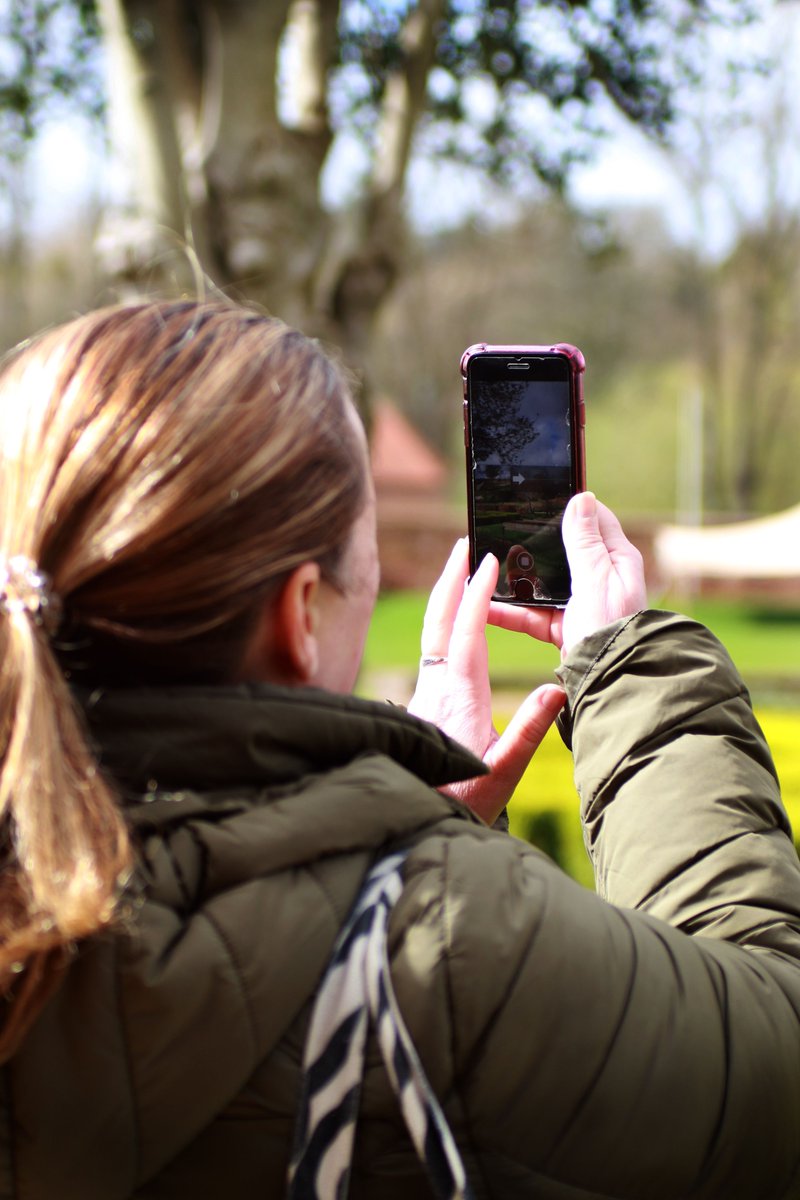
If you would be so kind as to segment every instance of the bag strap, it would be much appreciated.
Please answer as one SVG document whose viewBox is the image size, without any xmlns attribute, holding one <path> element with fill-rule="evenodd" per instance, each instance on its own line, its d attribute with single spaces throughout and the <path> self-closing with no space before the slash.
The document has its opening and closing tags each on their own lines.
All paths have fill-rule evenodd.
<svg viewBox="0 0 800 1200">
<path fill-rule="evenodd" d="M 348 1189 L 359 1100 L 364 1071 L 368 1027 L 372 1024 L 392 1087 L 396 1094 L 411 1138 L 438 1200 L 473 1200 L 464 1166 L 450 1128 L 428 1081 L 397 1004 L 388 966 L 387 935 L 389 913 L 403 889 L 402 868 L 407 850 L 382 858 L 368 873 L 355 904 L 339 936 L 314 1004 L 304 1052 L 302 1091 L 289 1170 L 287 1200 L 345 1200 Z"/>
</svg>

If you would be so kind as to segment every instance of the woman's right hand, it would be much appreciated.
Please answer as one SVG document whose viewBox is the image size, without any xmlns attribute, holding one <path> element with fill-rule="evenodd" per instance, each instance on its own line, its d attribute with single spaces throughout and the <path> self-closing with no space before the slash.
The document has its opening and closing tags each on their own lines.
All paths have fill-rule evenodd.
<svg viewBox="0 0 800 1200">
<path fill-rule="evenodd" d="M 561 647 L 563 657 L 575 643 L 607 624 L 640 611 L 647 603 L 645 582 L 641 553 L 626 537 L 616 516 L 589 491 L 572 498 L 565 511 L 562 532 L 572 577 L 572 594 L 565 610 L 536 609 L 494 602 L 489 615 L 490 623 L 530 635 Z"/>
</svg>

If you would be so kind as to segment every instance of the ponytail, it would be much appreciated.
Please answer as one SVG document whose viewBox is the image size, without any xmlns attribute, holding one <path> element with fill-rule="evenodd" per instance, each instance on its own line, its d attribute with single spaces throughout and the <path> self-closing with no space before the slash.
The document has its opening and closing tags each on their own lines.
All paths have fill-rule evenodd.
<svg viewBox="0 0 800 1200">
<path fill-rule="evenodd" d="M 100 930 L 112 920 L 117 899 L 130 865 L 130 846 L 121 813 L 88 748 L 81 721 L 48 639 L 55 629 L 59 605 L 42 576 L 30 561 L 14 558 L 0 572 L 0 716 L 2 763 L 0 767 L 0 843 L 4 862 L 0 877 L 0 993 L 6 997 L 6 1014 L 0 1030 L 0 1063 L 10 1058 L 56 982 L 75 941 Z"/>
</svg>

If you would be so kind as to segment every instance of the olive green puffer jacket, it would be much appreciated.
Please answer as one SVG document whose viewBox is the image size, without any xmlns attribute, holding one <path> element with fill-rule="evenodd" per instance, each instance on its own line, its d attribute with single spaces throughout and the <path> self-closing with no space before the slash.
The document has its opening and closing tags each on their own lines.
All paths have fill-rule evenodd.
<svg viewBox="0 0 800 1200">
<path fill-rule="evenodd" d="M 141 847 L 141 888 L 123 929 L 82 946 L 62 985 L 1 1077 L 0 1196 L 32 1200 L 279 1200 L 283 1192 L 310 998 L 368 865 L 389 847 L 410 846 L 404 890 L 390 925 L 390 959 L 399 1004 L 463 1153 L 476 1196 L 507 1199 L 775 1200 L 800 1194 L 800 873 L 770 758 L 740 679 L 712 635 L 683 618 L 649 612 L 606 629 L 576 647 L 562 671 L 571 709 L 563 731 L 572 745 L 587 841 L 604 900 L 570 881 L 541 853 L 485 826 L 431 787 L 476 772 L 476 761 L 433 729 L 393 707 L 303 690 L 250 687 L 93 695 L 87 710 L 104 765 L 118 780 Z M 376 1052 L 368 1060 L 350 1194 L 353 1200 L 423 1200 L 428 1191 Z"/>
</svg>

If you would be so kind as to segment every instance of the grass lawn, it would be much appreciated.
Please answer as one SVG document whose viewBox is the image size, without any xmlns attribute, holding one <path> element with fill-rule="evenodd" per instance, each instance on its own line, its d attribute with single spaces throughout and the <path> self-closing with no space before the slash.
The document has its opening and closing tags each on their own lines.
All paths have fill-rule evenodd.
<svg viewBox="0 0 800 1200">
<path fill-rule="evenodd" d="M 755 693 L 778 690 L 794 693 L 794 703 L 800 704 L 800 611 L 771 610 L 740 604 L 698 602 L 687 611 L 714 631 L 726 646 L 738 668 Z M 419 655 L 419 638 L 427 596 L 417 592 L 393 592 L 380 597 L 366 647 L 365 675 L 384 670 L 413 672 Z M 555 649 L 501 630 L 489 629 L 490 665 L 493 681 L 498 685 L 520 686 L 550 678 L 559 657 Z"/>
<path fill-rule="evenodd" d="M 756 711 L 772 750 L 796 837 L 800 837 L 800 612 L 788 613 L 744 605 L 704 602 L 692 606 L 691 614 L 709 626 L 723 641 L 753 694 Z M 512 831 L 541 845 L 576 878 L 591 886 L 591 873 L 582 841 L 572 777 L 571 758 L 556 732 L 550 731 L 515 794 L 511 809 Z M 426 597 L 418 593 L 400 592 L 384 595 L 379 601 L 367 645 L 361 687 L 362 693 L 403 703 L 411 693 L 419 652 L 419 638 Z M 500 630 L 489 629 L 490 669 L 497 696 L 495 718 L 501 728 L 513 713 L 514 695 L 550 677 L 558 661 L 557 650 Z"/>
</svg>

